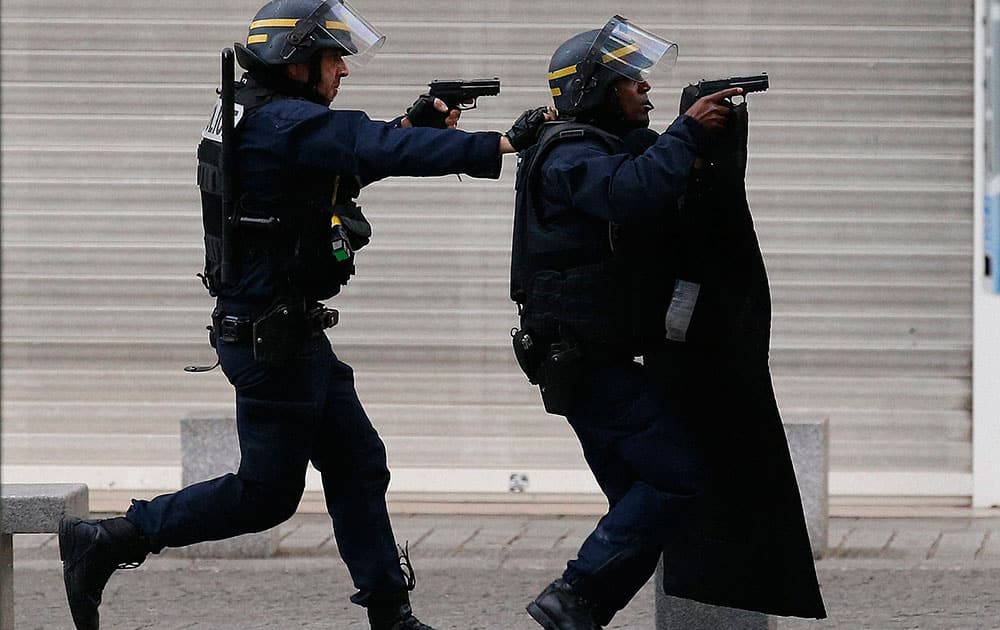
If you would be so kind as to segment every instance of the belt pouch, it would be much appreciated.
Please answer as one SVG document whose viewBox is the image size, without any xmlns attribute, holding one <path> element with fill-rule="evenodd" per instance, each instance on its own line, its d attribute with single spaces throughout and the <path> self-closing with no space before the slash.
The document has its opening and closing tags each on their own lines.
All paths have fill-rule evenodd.
<svg viewBox="0 0 1000 630">
<path fill-rule="evenodd" d="M 542 400 L 547 413 L 562 415 L 569 413 L 583 375 L 584 365 L 583 355 L 580 346 L 575 343 L 560 342 L 552 345 L 544 362 L 540 366 L 538 376 Z"/>
<path fill-rule="evenodd" d="M 538 384 L 539 369 L 546 357 L 547 344 L 541 343 L 536 335 L 530 331 L 523 329 L 519 330 L 515 329 L 512 333 L 512 342 L 514 355 L 518 365 L 532 384 Z"/>
<path fill-rule="evenodd" d="M 278 366 L 286 365 L 295 354 L 301 341 L 305 338 L 304 316 L 301 310 L 280 303 L 262 314 L 253 324 L 253 353 L 256 360 Z"/>
</svg>

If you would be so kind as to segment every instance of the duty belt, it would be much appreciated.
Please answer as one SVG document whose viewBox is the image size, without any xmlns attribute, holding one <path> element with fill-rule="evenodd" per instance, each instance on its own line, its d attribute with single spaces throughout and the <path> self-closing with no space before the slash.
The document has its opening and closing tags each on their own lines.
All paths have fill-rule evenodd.
<svg viewBox="0 0 1000 630">
<path fill-rule="evenodd" d="M 226 315 L 217 310 L 212 313 L 213 333 L 214 340 L 229 344 L 239 344 L 252 343 L 254 339 L 254 325 L 256 320 L 243 316 Z M 330 309 L 320 305 L 315 305 L 304 311 L 300 311 L 303 323 L 303 329 L 307 337 L 319 334 L 324 330 L 335 326 L 339 320 L 339 312 L 335 309 Z"/>
</svg>

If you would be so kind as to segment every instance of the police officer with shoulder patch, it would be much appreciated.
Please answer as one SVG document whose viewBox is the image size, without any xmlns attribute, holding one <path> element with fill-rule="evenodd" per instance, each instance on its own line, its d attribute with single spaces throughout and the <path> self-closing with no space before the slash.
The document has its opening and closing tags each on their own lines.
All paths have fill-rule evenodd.
<svg viewBox="0 0 1000 630">
<path fill-rule="evenodd" d="M 551 59 L 548 79 L 560 120 L 545 124 L 537 143 L 519 154 L 510 294 L 519 307 L 521 327 L 513 331 L 514 353 L 530 381 L 539 385 L 546 411 L 565 416 L 580 440 L 585 458 L 610 506 L 563 573 L 526 607 L 531 617 L 548 630 L 590 630 L 606 626 L 651 577 L 662 555 L 665 593 L 713 604 L 804 617 L 825 617 L 787 446 L 771 388 L 767 354 L 770 311 L 766 276 L 745 198 L 747 106 L 733 104 L 738 87 L 693 100 L 687 90 L 680 115 L 661 135 L 649 129 L 651 67 L 676 60 L 676 46 L 617 15 L 602 28 L 578 34 L 558 47 Z"/>
<path fill-rule="evenodd" d="M 225 374 L 235 388 L 237 425 L 242 458 L 238 471 L 149 500 L 134 500 L 124 517 L 93 521 L 67 518 L 60 524 L 59 543 L 70 610 L 78 630 L 98 630 L 102 591 L 115 569 L 139 566 L 150 552 L 266 530 L 293 516 L 303 492 L 306 467 L 310 460 L 320 472 L 337 544 L 357 590 L 350 600 L 366 608 L 370 626 L 376 630 L 428 630 L 411 612 L 408 594 L 416 582 L 407 556 L 398 552 L 384 501 L 389 479 L 384 445 L 358 400 L 351 368 L 336 357 L 323 330 L 336 324 L 336 312 L 319 303 L 337 294 L 353 273 L 355 255 L 370 240 L 370 226 L 354 200 L 363 186 L 390 176 L 429 176 L 460 173 L 497 179 L 502 156 L 533 143 L 546 108 L 526 112 L 506 135 L 492 132 L 466 133 L 453 129 L 460 113 L 425 95 L 402 117 L 388 123 L 370 120 L 363 112 L 330 110 L 351 62 L 375 53 L 385 38 L 342 0 L 273 0 L 261 8 L 250 25 L 246 46 L 236 43 L 236 56 L 247 72 L 235 87 L 230 152 L 219 142 L 230 126 L 219 123 L 228 107 L 217 107 L 198 151 L 206 250 L 205 287 L 217 298 L 210 338 Z"/>
</svg>

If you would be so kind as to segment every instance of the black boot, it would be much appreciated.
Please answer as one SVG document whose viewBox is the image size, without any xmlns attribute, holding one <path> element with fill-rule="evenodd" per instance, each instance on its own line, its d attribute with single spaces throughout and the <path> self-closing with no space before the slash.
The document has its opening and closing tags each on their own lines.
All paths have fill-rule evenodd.
<svg viewBox="0 0 1000 630">
<path fill-rule="evenodd" d="M 413 615 L 407 592 L 403 591 L 389 595 L 383 595 L 373 599 L 368 605 L 367 610 L 371 630 L 435 630 L 430 626 L 422 623 Z"/>
<path fill-rule="evenodd" d="M 531 603 L 526 608 L 531 617 L 547 630 L 598 630 L 602 627 L 593 619 L 593 606 L 575 592 L 571 586 L 562 579 L 558 579 L 551 584 Z"/>
<path fill-rule="evenodd" d="M 99 630 L 99 608 L 103 590 L 113 572 L 119 568 L 134 568 L 142 563 L 149 551 L 148 545 L 134 525 L 123 517 L 101 520 L 84 520 L 74 517 L 63 517 L 59 526 L 59 539 L 60 557 L 63 562 L 64 583 L 73 620 L 77 630 Z"/>
</svg>

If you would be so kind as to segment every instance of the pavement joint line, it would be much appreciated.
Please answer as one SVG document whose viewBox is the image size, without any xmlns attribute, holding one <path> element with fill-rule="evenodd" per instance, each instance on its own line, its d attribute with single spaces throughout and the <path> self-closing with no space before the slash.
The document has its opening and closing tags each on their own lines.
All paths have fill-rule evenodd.
<svg viewBox="0 0 1000 630">
<path fill-rule="evenodd" d="M 557 537 L 550 549 L 558 549 L 562 542 L 568 538 L 569 533 L 568 531 Z"/>
<path fill-rule="evenodd" d="M 415 549 L 419 545 L 430 536 L 435 532 L 435 528 L 431 527 L 425 533 L 418 537 L 414 544 Z M 408 545 L 408 540 L 403 542 Z"/>
<path fill-rule="evenodd" d="M 322 541 L 317 545 L 317 549 L 322 549 L 327 546 L 331 539 L 334 539 L 334 534 L 330 533 L 324 537 Z"/>
<path fill-rule="evenodd" d="M 892 542 L 896 539 L 898 532 L 897 530 L 893 530 L 889 538 L 880 550 L 879 553 L 883 555 L 887 554 Z"/>
<path fill-rule="evenodd" d="M 286 530 L 284 527 L 280 528 L 279 545 L 280 547 L 280 543 L 286 541 L 294 532 L 298 531 L 299 527 L 291 527 Z"/>
<path fill-rule="evenodd" d="M 483 527 L 481 526 L 472 531 L 474 532 L 460 543 L 456 546 L 455 552 L 463 551 L 466 544 L 470 542 L 482 531 Z"/>
<path fill-rule="evenodd" d="M 938 535 L 926 554 L 925 559 L 929 560 L 933 558 L 936 553 L 939 546 L 944 536 L 944 531 L 938 533 Z"/>
<path fill-rule="evenodd" d="M 505 568 L 508 561 L 512 557 L 508 549 L 505 548 L 500 551 L 499 558 L 497 563 L 499 571 Z"/>
<path fill-rule="evenodd" d="M 831 552 L 838 552 L 842 549 L 846 542 L 849 538 L 857 529 L 856 527 L 850 527 L 843 535 L 840 540 L 831 550 Z"/>
<path fill-rule="evenodd" d="M 528 523 L 522 523 L 520 530 L 511 538 L 504 544 L 507 546 L 509 546 L 524 536 L 528 527 Z"/>
<path fill-rule="evenodd" d="M 984 553 L 987 546 L 991 538 L 992 530 L 986 530 L 978 548 L 972 557 L 976 560 L 980 559 Z"/>
</svg>

